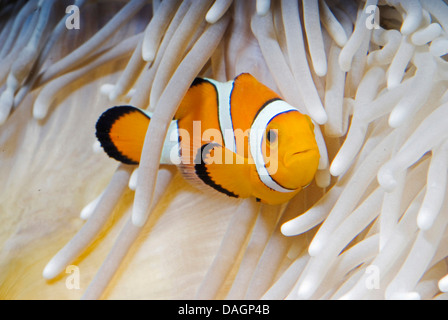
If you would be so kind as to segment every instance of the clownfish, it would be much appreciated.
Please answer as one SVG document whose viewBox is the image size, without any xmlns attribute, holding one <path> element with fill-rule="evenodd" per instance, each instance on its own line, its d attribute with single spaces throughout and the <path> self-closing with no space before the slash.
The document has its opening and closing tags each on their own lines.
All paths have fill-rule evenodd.
<svg viewBox="0 0 448 320">
<path fill-rule="evenodd" d="M 160 163 L 177 165 L 184 177 L 199 188 L 213 190 L 231 197 L 240 198 L 255 197 L 257 201 L 269 204 L 279 204 L 289 200 L 311 182 L 317 170 L 320 156 L 314 133 L 314 126 L 309 116 L 303 114 L 280 98 L 275 92 L 259 82 L 250 74 L 244 73 L 225 83 L 205 78 L 196 78 L 191 85 L 181 103 L 169 127 L 162 151 Z M 96 135 L 106 153 L 111 157 L 126 164 L 139 164 L 147 129 L 151 119 L 151 113 L 132 106 L 116 106 L 105 111 L 99 118 L 96 125 Z"/>
</svg>

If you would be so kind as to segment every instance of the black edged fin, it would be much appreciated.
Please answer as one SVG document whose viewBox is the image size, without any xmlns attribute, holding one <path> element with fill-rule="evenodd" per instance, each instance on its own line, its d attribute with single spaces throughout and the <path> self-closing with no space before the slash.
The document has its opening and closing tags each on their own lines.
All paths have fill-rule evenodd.
<svg viewBox="0 0 448 320">
<path fill-rule="evenodd" d="M 216 147 L 221 147 L 216 143 L 209 143 L 202 146 L 200 151 L 197 153 L 195 161 L 195 172 L 198 177 L 207 185 L 219 192 L 227 195 L 228 196 L 238 198 L 238 195 L 226 189 L 221 185 L 212 179 L 210 172 L 207 171 L 207 164 L 204 162 L 203 155 L 208 155 L 212 149 Z"/>
<path fill-rule="evenodd" d="M 250 196 L 252 192 L 251 177 L 251 166 L 246 159 L 215 142 L 207 142 L 197 149 L 192 164 L 180 164 L 179 168 L 184 177 L 195 186 L 202 190 L 211 190 L 228 196 L 234 198 L 246 198 Z"/>
<path fill-rule="evenodd" d="M 96 124 L 96 136 L 104 150 L 109 156 L 123 163 L 134 165 L 139 163 L 147 128 L 151 119 L 144 111 L 132 106 L 115 106 L 105 111 L 99 118 Z"/>
</svg>

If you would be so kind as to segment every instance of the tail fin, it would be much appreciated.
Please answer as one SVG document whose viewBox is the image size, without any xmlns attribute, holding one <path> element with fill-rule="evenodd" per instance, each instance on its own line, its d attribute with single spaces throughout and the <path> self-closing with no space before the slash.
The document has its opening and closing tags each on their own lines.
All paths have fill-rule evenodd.
<svg viewBox="0 0 448 320">
<path fill-rule="evenodd" d="M 126 164 L 138 164 L 140 160 L 142 150 L 147 129 L 151 118 L 143 111 L 135 107 L 129 106 L 116 106 L 105 111 L 98 120 L 96 126 L 96 135 L 106 153 L 111 157 Z"/>
</svg>

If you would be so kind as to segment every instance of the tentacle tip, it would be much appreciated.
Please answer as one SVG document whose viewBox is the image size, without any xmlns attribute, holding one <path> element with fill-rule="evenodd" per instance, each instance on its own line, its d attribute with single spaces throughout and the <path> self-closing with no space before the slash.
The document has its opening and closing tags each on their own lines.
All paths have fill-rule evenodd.
<svg viewBox="0 0 448 320">
<path fill-rule="evenodd" d="M 92 151 L 96 154 L 101 153 L 103 150 L 101 146 L 101 144 L 97 139 L 92 145 Z"/>
<path fill-rule="evenodd" d="M 386 299 L 389 300 L 420 300 L 421 298 L 420 294 L 419 294 L 416 292 L 393 292 L 395 293 L 386 294 Z"/>
<path fill-rule="evenodd" d="M 415 32 L 418 28 L 420 24 L 421 19 L 421 15 L 418 19 L 418 17 L 410 18 L 405 19 L 401 26 L 400 31 L 403 35 L 409 35 Z"/>
<path fill-rule="evenodd" d="M 351 300 L 353 299 L 351 295 L 349 294 L 351 293 L 347 293 L 343 295 L 337 300 Z"/>
<path fill-rule="evenodd" d="M 133 89 L 130 89 L 128 93 L 126 95 L 126 99 L 131 99 L 134 95 L 136 93 L 136 89 L 135 88 L 131 88 Z"/>
<path fill-rule="evenodd" d="M 389 168 L 383 166 L 379 171 L 377 175 L 377 178 L 378 182 L 383 189 L 387 192 L 392 192 L 395 188 L 397 184 L 397 181 Z"/>
<path fill-rule="evenodd" d="M 322 61 L 322 62 L 314 64 L 313 63 L 313 68 L 317 76 L 322 77 L 326 76 L 327 72 L 327 66 L 326 61 Z"/>
<path fill-rule="evenodd" d="M 109 101 L 114 101 L 118 99 L 120 95 L 120 94 L 117 89 L 111 92 L 110 93 L 108 97 L 109 99 Z"/>
<path fill-rule="evenodd" d="M 6 121 L 9 115 L 9 114 L 4 113 L 0 112 L 0 126 L 4 124 Z"/>
<path fill-rule="evenodd" d="M 281 229 L 280 229 L 282 234 L 285 236 L 294 236 L 298 234 L 295 230 L 293 224 L 289 221 L 282 224 Z"/>
<path fill-rule="evenodd" d="M 318 187 L 322 188 L 326 188 L 330 185 L 331 181 L 331 177 L 328 171 L 326 170 L 318 170 L 317 174 L 316 172 L 315 180 Z"/>
<path fill-rule="evenodd" d="M 338 38 L 335 40 L 337 43 L 341 48 L 345 46 L 348 40 L 347 36 L 344 31 L 344 33 L 338 34 Z"/>
<path fill-rule="evenodd" d="M 420 230 L 425 231 L 430 229 L 433 224 L 433 219 L 431 219 L 427 211 L 423 208 L 422 208 L 419 213 L 417 217 L 417 225 Z"/>
<path fill-rule="evenodd" d="M 13 93 L 19 88 L 20 82 L 14 73 L 11 71 L 8 75 L 6 82 L 7 88 L 7 90 L 11 91 Z"/>
<path fill-rule="evenodd" d="M 328 160 L 324 159 L 320 158 L 322 159 L 319 159 L 318 170 L 322 171 L 328 169 Z"/>
<path fill-rule="evenodd" d="M 313 240 L 309 246 L 308 250 L 308 254 L 313 257 L 318 255 L 321 251 L 321 247 L 322 247 L 321 243 L 314 241 Z"/>
<path fill-rule="evenodd" d="M 256 4 L 256 11 L 258 16 L 263 16 L 267 14 L 269 12 L 270 8 L 270 1 L 268 0 L 258 0 Z"/>
<path fill-rule="evenodd" d="M 133 212 L 131 218 L 133 225 L 137 227 L 143 227 L 146 221 L 146 216 L 144 215 L 139 214 L 135 212 Z"/>
<path fill-rule="evenodd" d="M 388 123 L 390 127 L 395 129 L 396 128 L 400 127 L 406 119 L 406 114 L 400 110 L 394 109 L 390 114 L 389 116 Z"/>
<path fill-rule="evenodd" d="M 409 35 L 415 31 L 414 29 L 415 29 L 414 27 L 409 24 L 406 24 L 406 20 L 402 25 L 400 29 L 400 32 L 404 35 Z"/>
<path fill-rule="evenodd" d="M 145 49 L 147 50 L 142 50 L 142 59 L 147 62 L 153 62 L 155 58 L 155 52 L 152 50 Z"/>
<path fill-rule="evenodd" d="M 339 56 L 338 62 L 339 64 L 340 69 L 344 72 L 349 72 L 351 68 L 351 59 L 348 59 L 343 53 L 343 51 L 341 51 L 341 53 Z"/>
<path fill-rule="evenodd" d="M 115 85 L 107 83 L 102 85 L 101 84 L 100 91 L 101 93 L 107 96 L 108 96 L 114 91 L 115 87 Z"/>
<path fill-rule="evenodd" d="M 135 191 L 137 187 L 138 171 L 138 169 L 135 169 L 131 175 L 130 179 L 129 180 L 128 187 L 133 191 Z"/>
<path fill-rule="evenodd" d="M 59 273 L 57 269 L 55 267 L 53 262 L 51 260 L 45 267 L 42 273 L 43 278 L 47 280 L 50 280 L 56 277 Z"/>
<path fill-rule="evenodd" d="M 47 112 L 48 108 L 47 106 L 36 101 L 33 108 L 33 117 L 37 120 L 42 120 L 47 116 Z"/>
<path fill-rule="evenodd" d="M 6 122 L 7 118 L 8 118 L 14 103 L 14 95 L 12 91 L 8 89 L 4 91 L 0 97 L 0 125 Z"/>
<path fill-rule="evenodd" d="M 439 288 L 441 292 L 448 292 L 448 276 L 445 276 L 445 277 L 439 280 L 438 285 Z"/>
<path fill-rule="evenodd" d="M 206 23 L 212 24 L 216 23 L 219 20 L 220 16 L 221 15 L 217 14 L 214 10 L 209 10 L 206 15 L 205 20 L 208 22 Z"/>
<path fill-rule="evenodd" d="M 9 99 L 2 99 L 4 98 L 3 94 L 2 97 L 0 99 L 0 125 L 4 124 L 8 118 L 12 108 L 13 104 L 13 102 Z"/>
<path fill-rule="evenodd" d="M 88 220 L 92 214 L 94 209 L 92 203 L 91 203 L 87 205 L 81 210 L 80 217 L 83 220 Z"/>
<path fill-rule="evenodd" d="M 399 83 L 400 85 L 400 80 L 398 80 L 394 78 L 389 77 L 387 80 L 387 89 L 390 90 L 394 89 L 394 88 L 398 87 Z"/>
<path fill-rule="evenodd" d="M 345 170 L 346 166 L 343 162 L 339 160 L 337 156 L 336 157 L 331 164 L 330 168 L 329 169 L 331 175 L 335 177 L 337 177 L 343 174 Z"/>
<path fill-rule="evenodd" d="M 299 287 L 297 291 L 297 295 L 298 299 L 309 299 L 313 293 L 314 291 L 314 286 L 312 282 L 308 280 L 305 279 Z"/>
<path fill-rule="evenodd" d="M 319 112 L 313 115 L 313 120 L 320 125 L 324 125 L 328 120 L 328 116 L 326 112 L 322 108 L 321 112 Z"/>
</svg>

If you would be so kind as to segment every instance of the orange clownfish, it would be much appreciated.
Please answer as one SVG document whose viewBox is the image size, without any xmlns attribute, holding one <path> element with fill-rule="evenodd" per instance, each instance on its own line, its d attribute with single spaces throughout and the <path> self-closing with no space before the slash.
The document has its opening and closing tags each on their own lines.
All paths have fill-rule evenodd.
<svg viewBox="0 0 448 320">
<path fill-rule="evenodd" d="M 185 178 L 200 188 L 211 189 L 231 197 L 244 198 L 253 196 L 259 201 L 269 204 L 278 204 L 289 200 L 311 182 L 317 170 L 319 161 L 319 152 L 314 133 L 314 126 L 310 118 L 303 114 L 280 98 L 277 94 L 259 82 L 251 74 L 243 73 L 231 81 L 224 83 L 204 78 L 196 78 L 183 99 L 169 127 L 162 151 L 161 164 L 176 164 Z M 96 135 L 106 153 L 111 157 L 126 164 L 135 164 L 139 163 L 147 128 L 152 115 L 148 112 L 131 106 L 118 106 L 106 110 L 99 119 L 96 125 Z"/>
</svg>

